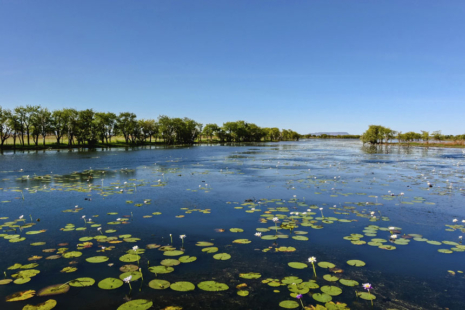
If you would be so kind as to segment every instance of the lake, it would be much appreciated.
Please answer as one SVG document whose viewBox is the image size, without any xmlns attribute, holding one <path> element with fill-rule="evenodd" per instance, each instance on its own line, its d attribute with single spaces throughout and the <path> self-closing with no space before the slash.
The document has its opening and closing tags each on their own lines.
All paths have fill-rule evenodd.
<svg viewBox="0 0 465 310">
<path fill-rule="evenodd" d="M 0 280 L 0 309 L 22 309 L 26 305 L 57 301 L 56 309 L 145 309 L 153 304 L 153 309 L 295 309 L 320 305 L 319 309 L 371 309 L 371 299 L 375 309 L 465 309 L 465 247 L 462 243 L 465 215 L 465 156 L 461 149 L 388 147 L 366 148 L 358 141 L 344 140 L 306 140 L 295 142 L 195 146 L 191 147 L 150 147 L 17 152 L 9 151 L 0 155 L 0 269 L 6 273 Z M 373 288 L 368 292 L 361 286 L 369 282 Z M 314 269 L 309 257 L 315 257 Z M 130 277 L 129 284 L 120 280 Z"/>
</svg>

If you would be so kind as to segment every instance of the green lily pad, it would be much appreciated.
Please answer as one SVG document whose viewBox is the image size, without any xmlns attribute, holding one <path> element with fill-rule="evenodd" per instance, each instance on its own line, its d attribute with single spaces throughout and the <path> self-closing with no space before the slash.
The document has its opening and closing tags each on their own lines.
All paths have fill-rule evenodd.
<svg viewBox="0 0 465 310">
<path fill-rule="evenodd" d="M 19 278 L 15 280 L 14 279 L 14 283 L 19 285 L 22 284 L 28 283 L 31 279 L 32 278 Z"/>
<path fill-rule="evenodd" d="M 324 303 L 328 302 L 332 300 L 332 297 L 330 295 L 323 293 L 316 293 L 312 295 L 312 298 L 317 301 L 320 302 Z"/>
<path fill-rule="evenodd" d="M 24 306 L 22 310 L 49 310 L 54 308 L 57 304 L 56 300 L 50 299 L 42 303 L 36 305 L 32 305 L 28 304 L 25 306 Z"/>
<path fill-rule="evenodd" d="M 283 308 L 290 309 L 298 308 L 300 306 L 299 303 L 293 300 L 284 300 L 286 301 L 281 301 L 279 304 L 279 306 Z"/>
<path fill-rule="evenodd" d="M 123 285 L 123 281 L 119 279 L 110 277 L 102 280 L 98 283 L 98 287 L 102 289 L 109 290 L 116 289 L 122 286 Z"/>
<path fill-rule="evenodd" d="M 250 272 L 248 273 L 241 273 L 238 275 L 242 278 L 249 279 L 257 279 L 261 277 L 261 274 L 260 273 Z"/>
<path fill-rule="evenodd" d="M 353 287 L 354 286 L 358 286 L 359 284 L 360 283 L 354 280 L 342 279 L 340 279 L 339 282 L 344 285 L 347 286 Z"/>
<path fill-rule="evenodd" d="M 195 285 L 194 284 L 190 282 L 181 281 L 179 282 L 171 283 L 170 288 L 176 291 L 190 291 L 195 289 Z"/>
<path fill-rule="evenodd" d="M 261 239 L 266 240 L 274 240 L 278 239 L 278 237 L 274 235 L 265 235 L 261 236 Z"/>
<path fill-rule="evenodd" d="M 308 287 L 304 285 L 294 284 L 289 284 L 288 287 L 289 291 L 298 294 L 305 294 L 309 292 L 309 288 Z"/>
<path fill-rule="evenodd" d="M 65 267 L 59 272 L 68 273 L 74 272 L 78 269 L 75 267 Z"/>
<path fill-rule="evenodd" d="M 155 289 L 160 290 L 165 289 L 169 287 L 170 287 L 170 282 L 166 281 L 167 280 L 156 279 L 151 281 L 150 281 L 148 285 L 152 288 Z"/>
<path fill-rule="evenodd" d="M 209 246 L 213 246 L 214 244 L 210 242 L 200 241 L 196 243 L 196 246 L 204 247 Z"/>
<path fill-rule="evenodd" d="M 449 254 L 453 253 L 453 251 L 446 249 L 439 249 L 438 252 L 442 253 Z"/>
<path fill-rule="evenodd" d="M 237 239 L 232 242 L 234 243 L 243 244 L 247 244 L 251 243 L 251 241 L 247 239 Z"/>
<path fill-rule="evenodd" d="M 351 265 L 349 266 L 361 267 L 366 265 L 366 263 L 360 260 L 350 260 L 346 262 L 348 263 L 347 264 Z"/>
<path fill-rule="evenodd" d="M 244 297 L 249 295 L 249 291 L 243 290 L 238 290 L 237 293 L 237 295 Z"/>
<path fill-rule="evenodd" d="M 201 282 L 197 285 L 199 289 L 201 289 L 205 291 L 223 291 L 229 289 L 229 286 L 223 283 L 221 283 L 214 281 L 205 281 Z"/>
<path fill-rule="evenodd" d="M 214 259 L 219 260 L 229 260 L 231 257 L 231 255 L 226 253 L 218 253 L 213 256 Z"/>
<path fill-rule="evenodd" d="M 0 285 L 5 285 L 10 283 L 14 280 L 10 279 L 3 279 L 1 280 L 0 281 Z"/>
<path fill-rule="evenodd" d="M 294 284 L 292 283 L 298 284 L 303 282 L 303 280 L 295 276 L 287 276 L 289 277 L 285 277 L 281 282 L 285 284 Z"/>
<path fill-rule="evenodd" d="M 322 288 L 321 286 L 321 291 L 326 294 L 333 296 L 336 296 L 341 294 L 343 290 L 336 286 L 323 286 Z"/>
<path fill-rule="evenodd" d="M 357 292 L 358 297 L 359 297 L 365 300 L 372 300 L 376 299 L 376 296 L 370 293 L 366 292 Z"/>
<path fill-rule="evenodd" d="M 57 285 L 52 285 L 45 288 L 39 291 L 36 296 L 49 296 L 54 295 L 63 294 L 69 291 L 70 287 L 68 284 L 55 284 Z"/>
<path fill-rule="evenodd" d="M 335 266 L 335 264 L 328 262 L 319 262 L 318 265 L 319 267 L 324 268 L 334 268 Z"/>
<path fill-rule="evenodd" d="M 301 241 L 305 241 L 309 240 L 309 238 L 304 236 L 300 236 L 301 235 L 297 236 L 293 236 L 292 239 L 298 240 Z"/>
<path fill-rule="evenodd" d="M 216 247 L 205 247 L 207 248 L 203 248 L 202 251 L 203 252 L 210 253 L 214 253 L 218 251 L 218 248 Z"/>
<path fill-rule="evenodd" d="M 5 299 L 8 302 L 19 301 L 28 299 L 34 297 L 34 296 L 36 292 L 35 290 L 24 290 L 26 291 L 21 291 L 7 296 Z"/>
<path fill-rule="evenodd" d="M 339 278 L 335 276 L 328 274 L 324 275 L 323 278 L 327 281 L 334 282 L 339 280 Z"/>
<path fill-rule="evenodd" d="M 197 257 L 193 256 L 182 256 L 178 258 L 181 263 L 188 263 L 193 262 L 197 260 Z"/>
<path fill-rule="evenodd" d="M 76 251 L 70 251 L 72 252 L 67 252 L 62 255 L 62 257 L 67 258 L 74 258 L 82 256 L 82 252 Z"/>
<path fill-rule="evenodd" d="M 31 263 L 29 264 L 23 265 L 19 268 L 24 269 L 29 269 L 34 268 L 40 265 L 37 263 Z"/>
<path fill-rule="evenodd" d="M 240 228 L 231 228 L 230 231 L 234 233 L 243 232 L 244 230 Z"/>
<path fill-rule="evenodd" d="M 154 266 L 149 268 L 149 271 L 154 273 L 157 274 L 163 274 L 170 273 L 174 271 L 174 268 L 166 266 Z"/>
<path fill-rule="evenodd" d="M 151 300 L 143 299 L 136 299 L 125 303 L 117 308 L 117 310 L 146 310 L 152 307 L 153 306 L 153 302 Z"/>
<path fill-rule="evenodd" d="M 165 259 L 161 261 L 160 264 L 164 266 L 176 266 L 180 264 L 181 262 L 179 260 L 173 259 Z"/>
<path fill-rule="evenodd" d="M 308 265 L 304 263 L 296 262 L 291 262 L 287 264 L 289 265 L 287 266 L 290 266 L 292 268 L 299 269 L 303 269 L 308 267 Z"/>
<path fill-rule="evenodd" d="M 109 257 L 105 256 L 93 256 L 95 257 L 86 258 L 86 261 L 90 263 L 100 263 L 105 262 L 109 260 Z"/>
<path fill-rule="evenodd" d="M 69 282 L 68 284 L 71 286 L 76 287 L 85 287 L 92 286 L 95 282 L 96 281 L 92 278 L 86 277 L 81 277 L 83 278 L 78 278 Z"/>
<path fill-rule="evenodd" d="M 167 256 L 176 256 L 183 255 L 184 253 L 184 251 L 175 250 L 173 251 L 166 251 L 162 254 L 164 255 Z"/>
<path fill-rule="evenodd" d="M 141 279 L 141 273 L 138 271 L 131 271 L 133 272 L 129 272 L 123 273 L 119 276 L 120 280 L 123 280 L 128 277 L 131 276 L 131 278 L 130 282 L 132 282 L 137 281 L 140 277 Z"/>
<path fill-rule="evenodd" d="M 140 256 L 136 254 L 125 254 L 119 258 L 120 261 L 125 262 L 135 262 L 139 260 L 140 260 Z"/>
</svg>

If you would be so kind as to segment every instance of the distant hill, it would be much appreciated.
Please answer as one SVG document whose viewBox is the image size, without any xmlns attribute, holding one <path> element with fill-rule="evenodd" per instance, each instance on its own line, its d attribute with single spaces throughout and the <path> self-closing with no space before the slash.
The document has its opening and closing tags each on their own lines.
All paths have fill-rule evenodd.
<svg viewBox="0 0 465 310">
<path fill-rule="evenodd" d="M 324 134 L 333 136 L 344 135 L 349 135 L 349 133 L 347 132 L 318 132 L 314 133 L 309 133 L 312 135 L 318 135 L 316 136 L 322 135 Z"/>
</svg>

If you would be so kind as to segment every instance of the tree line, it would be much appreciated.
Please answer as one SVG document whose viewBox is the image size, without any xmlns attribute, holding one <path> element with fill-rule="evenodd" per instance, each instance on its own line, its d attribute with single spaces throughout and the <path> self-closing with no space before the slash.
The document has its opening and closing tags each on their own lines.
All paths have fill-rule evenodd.
<svg viewBox="0 0 465 310">
<path fill-rule="evenodd" d="M 449 141 L 453 141 L 456 143 L 460 141 L 465 142 L 465 135 L 443 135 L 440 130 L 431 132 L 422 130 L 420 133 L 414 132 L 413 131 L 402 133 L 402 131 L 396 131 L 389 128 L 378 125 L 370 125 L 368 129 L 364 132 L 360 138 L 363 143 L 376 144 L 389 143 L 396 139 L 400 143 L 418 142 L 422 141 L 427 144 L 432 140 L 440 142 L 447 140 Z"/>
<path fill-rule="evenodd" d="M 126 144 L 140 144 L 160 140 L 167 144 L 193 144 L 196 140 L 201 141 L 202 136 L 207 138 L 210 142 L 215 138 L 221 142 L 257 142 L 265 140 L 271 141 L 292 140 L 299 140 L 300 136 L 296 131 L 276 128 L 262 128 L 254 124 L 243 121 L 227 122 L 220 126 L 213 123 L 204 125 L 189 118 L 172 118 L 161 114 L 157 119 L 138 119 L 135 113 L 125 112 L 117 114 L 110 112 L 96 112 L 91 109 L 79 110 L 68 108 L 51 111 L 40 106 L 17 106 L 12 110 L 0 107 L 0 148 L 3 148 L 8 139 L 13 140 L 13 148 L 17 145 L 26 146 L 34 145 L 38 146 L 40 142 L 45 146 L 47 136 L 54 136 L 58 145 L 62 143 L 66 137 L 68 146 L 79 145 L 94 145 L 98 143 L 107 144 L 112 143 L 112 137 L 123 136 Z"/>
</svg>

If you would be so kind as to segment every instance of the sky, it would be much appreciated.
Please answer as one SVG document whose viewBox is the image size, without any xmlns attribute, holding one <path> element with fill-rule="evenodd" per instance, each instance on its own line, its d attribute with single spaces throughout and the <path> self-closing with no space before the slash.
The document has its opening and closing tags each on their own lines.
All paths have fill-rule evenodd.
<svg viewBox="0 0 465 310">
<path fill-rule="evenodd" d="M 276 127 L 294 130 L 302 134 L 325 131 L 343 131 L 359 135 L 372 124 L 386 126 L 399 131 L 441 130 L 445 134 L 465 134 L 465 1 L 393 0 L 364 1 L 290 0 L 151 0 L 127 1 L 113 0 L 47 1 L 0 0 L 0 106 L 10 109 L 21 105 L 40 105 L 52 110 L 61 108 L 92 109 L 99 112 L 133 112 L 140 118 L 156 118 L 160 115 L 191 118 L 203 124 L 242 120 L 264 127 Z"/>
</svg>

